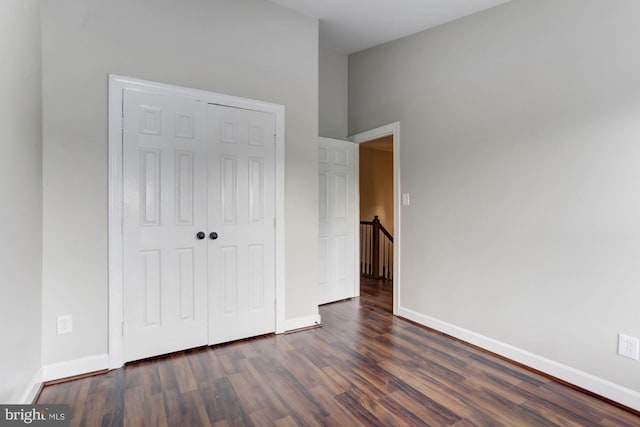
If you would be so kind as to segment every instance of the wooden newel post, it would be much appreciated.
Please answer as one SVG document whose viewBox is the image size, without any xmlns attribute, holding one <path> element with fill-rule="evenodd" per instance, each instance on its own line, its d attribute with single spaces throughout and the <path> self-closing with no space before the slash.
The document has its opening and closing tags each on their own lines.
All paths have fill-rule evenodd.
<svg viewBox="0 0 640 427">
<path fill-rule="evenodd" d="M 379 252 L 380 246 L 379 242 L 380 226 L 380 222 L 378 216 L 376 215 L 373 220 L 373 231 L 372 242 L 373 248 L 372 255 L 372 275 L 377 278 L 381 277 L 380 276 L 379 265 Z"/>
</svg>

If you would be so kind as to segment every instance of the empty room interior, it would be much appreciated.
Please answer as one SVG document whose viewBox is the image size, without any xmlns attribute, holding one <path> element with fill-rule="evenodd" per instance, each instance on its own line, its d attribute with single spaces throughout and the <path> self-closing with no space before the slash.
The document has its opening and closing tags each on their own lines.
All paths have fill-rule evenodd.
<svg viewBox="0 0 640 427">
<path fill-rule="evenodd" d="M 640 54 L 640 2 L 633 0 L 412 0 L 369 2 L 362 0 L 2 0 L 0 7 L 0 192 L 4 201 L 0 213 L 0 404 L 68 404 L 71 425 L 616 425 L 640 425 Z"/>
</svg>

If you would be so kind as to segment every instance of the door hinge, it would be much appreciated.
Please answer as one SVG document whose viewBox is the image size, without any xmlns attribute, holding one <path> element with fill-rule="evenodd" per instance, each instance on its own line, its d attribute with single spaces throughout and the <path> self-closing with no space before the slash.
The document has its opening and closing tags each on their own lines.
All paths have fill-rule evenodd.
<svg viewBox="0 0 640 427">
<path fill-rule="evenodd" d="M 121 333 L 124 338 L 125 332 L 125 322 L 123 321 L 121 325 Z"/>
<path fill-rule="evenodd" d="M 123 129 L 124 131 L 125 127 L 125 119 L 127 119 L 123 116 L 121 119 L 121 129 Z"/>
<path fill-rule="evenodd" d="M 274 217 L 274 224 L 273 222 L 274 228 L 277 228 L 277 219 L 278 218 Z"/>
<path fill-rule="evenodd" d="M 274 144 L 275 146 L 277 143 L 277 134 L 274 134 L 274 140 L 273 138 Z"/>
</svg>

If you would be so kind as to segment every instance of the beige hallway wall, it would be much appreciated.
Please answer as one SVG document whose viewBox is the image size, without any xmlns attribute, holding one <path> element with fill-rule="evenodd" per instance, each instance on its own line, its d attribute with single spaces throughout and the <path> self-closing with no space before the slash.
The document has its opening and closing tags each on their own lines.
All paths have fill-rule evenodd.
<svg viewBox="0 0 640 427">
<path fill-rule="evenodd" d="M 376 149 L 368 148 L 370 143 L 364 143 L 359 146 L 359 156 L 360 202 L 360 221 L 371 221 L 376 214 L 386 229 L 393 235 L 394 225 L 393 196 L 393 152 Z"/>
</svg>

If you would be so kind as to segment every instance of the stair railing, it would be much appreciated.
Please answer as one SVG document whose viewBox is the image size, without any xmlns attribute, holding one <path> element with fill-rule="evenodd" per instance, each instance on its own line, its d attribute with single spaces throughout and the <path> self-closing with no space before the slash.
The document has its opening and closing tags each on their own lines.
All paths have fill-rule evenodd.
<svg viewBox="0 0 640 427">
<path fill-rule="evenodd" d="M 362 275 L 378 279 L 383 278 L 389 280 L 393 280 L 393 237 L 380 222 L 377 214 L 372 221 L 360 221 L 360 271 Z"/>
</svg>

